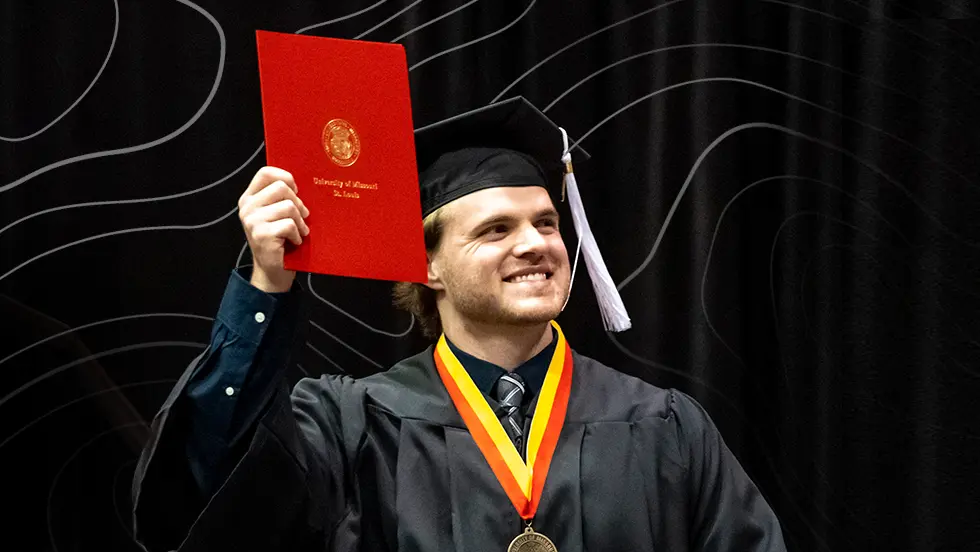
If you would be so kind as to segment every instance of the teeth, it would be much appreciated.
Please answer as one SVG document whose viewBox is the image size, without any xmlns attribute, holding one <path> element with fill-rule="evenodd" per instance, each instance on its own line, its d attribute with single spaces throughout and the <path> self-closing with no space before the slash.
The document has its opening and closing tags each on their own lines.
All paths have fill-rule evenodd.
<svg viewBox="0 0 980 552">
<path fill-rule="evenodd" d="M 510 280 L 511 282 L 516 283 L 527 281 L 540 281 L 546 279 L 546 273 L 534 273 L 532 274 L 523 275 L 515 277 Z"/>
</svg>

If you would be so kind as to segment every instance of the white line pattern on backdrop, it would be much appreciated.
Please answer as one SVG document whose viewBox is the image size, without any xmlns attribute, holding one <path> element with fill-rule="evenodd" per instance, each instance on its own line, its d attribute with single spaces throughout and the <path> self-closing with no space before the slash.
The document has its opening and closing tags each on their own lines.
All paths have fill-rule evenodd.
<svg viewBox="0 0 980 552">
<path fill-rule="evenodd" d="M 767 85 L 755 81 L 731 77 L 707 77 L 676 83 L 655 91 L 635 101 L 638 103 L 667 91 L 689 85 L 710 82 L 732 82 L 757 87 L 783 96 L 834 115 L 844 120 L 850 121 L 888 137 L 914 150 L 957 177 L 965 183 L 971 186 L 979 186 L 975 182 L 940 159 L 910 142 L 881 128 L 856 118 L 848 116 L 839 111 L 834 110 L 820 104 Z M 612 66 L 608 66 L 592 74 L 575 84 L 541 111 L 546 112 L 569 91 L 579 86 L 589 79 Z M 822 64 L 846 74 L 852 74 L 828 64 Z M 877 84 L 877 82 L 870 79 L 861 79 Z M 789 55 L 796 56 L 788 52 L 778 52 Z M 890 89 L 880 84 L 883 88 Z M 578 139 L 580 142 L 584 136 Z"/>
<path fill-rule="evenodd" d="M 631 21 L 640 17 L 685 0 L 671 0 L 664 3 L 642 11 L 592 32 L 568 44 L 537 63 L 503 89 L 490 103 L 494 103 L 498 101 L 512 88 L 519 82 L 555 57 L 575 46 L 597 35 Z"/>
<path fill-rule="evenodd" d="M 120 230 L 96 235 L 71 242 L 46 251 L 27 260 L 21 263 L 0 276 L 0 282 L 16 272 L 36 261 L 55 253 L 78 245 L 109 237 L 139 232 L 173 230 L 196 230 L 208 227 L 218 223 L 224 220 L 237 212 L 237 206 L 229 212 L 213 220 L 197 225 L 169 225 L 144 227 Z"/>
<path fill-rule="evenodd" d="M 409 315 L 409 325 L 405 330 L 399 333 L 389 332 L 372 326 L 363 321 L 332 303 L 317 293 L 313 286 L 312 279 L 312 274 L 307 273 L 307 288 L 313 296 L 325 304 L 371 331 L 378 334 L 396 338 L 404 337 L 410 333 L 414 326 L 414 316 Z"/>
<path fill-rule="evenodd" d="M 757 0 L 761 2 L 786 7 L 803 13 L 807 13 L 817 15 L 823 18 L 853 29 L 862 35 L 871 34 L 887 37 L 888 35 L 882 33 L 880 26 L 876 25 L 870 27 L 866 25 L 862 26 L 850 20 L 816 9 L 780 0 Z M 924 60 L 929 61 L 930 57 L 907 44 L 903 46 L 910 52 Z M 975 93 L 978 90 L 965 80 L 956 75 L 948 75 Z M 941 47 L 942 45 L 934 42 L 932 43 Z"/>
<path fill-rule="evenodd" d="M 367 362 L 380 370 L 384 370 L 386 367 L 367 356 L 342 339 L 341 339 L 325 329 L 321 325 L 310 319 L 310 324 L 315 328 L 343 346 Z"/>
<path fill-rule="evenodd" d="M 59 115 L 46 125 L 34 132 L 26 135 L 17 137 L 11 136 L 0 136 L 0 142 L 19 142 L 29 140 L 43 133 L 47 130 L 55 125 L 77 106 L 93 88 L 101 76 L 109 62 L 116 44 L 119 28 L 120 21 L 118 0 L 113 0 L 115 17 L 114 24 L 113 33 L 108 51 L 102 64 L 88 86 L 71 105 Z"/>
<path fill-rule="evenodd" d="M 430 20 L 407 31 L 403 34 L 391 40 L 390 42 L 395 43 L 425 28 L 462 10 L 481 0 L 470 0 L 464 4 L 445 13 Z"/>
<path fill-rule="evenodd" d="M 365 31 L 358 36 L 358 38 L 365 36 L 394 20 L 420 3 L 423 0 L 415 0 L 414 2 L 403 8 L 374 26 Z"/>
<path fill-rule="evenodd" d="M 295 34 L 302 34 L 308 31 L 320 28 L 350 19 L 369 12 L 378 7 L 386 3 L 387 0 L 380 0 L 374 4 L 355 12 L 344 15 L 337 18 L 313 24 L 295 31 Z"/>
<path fill-rule="evenodd" d="M 642 264 L 616 286 L 620 291 L 646 268 L 655 255 L 677 208 L 688 188 L 697 170 L 711 151 L 731 135 L 750 129 L 766 129 L 779 131 L 820 145 L 846 156 L 867 168 L 899 189 L 914 203 L 925 216 L 933 221 L 937 227 L 963 243 L 972 247 L 980 247 L 980 245 L 954 232 L 946 226 L 919 201 L 913 196 L 909 190 L 896 179 L 874 164 L 837 145 L 781 125 L 765 122 L 752 122 L 739 125 L 728 130 L 715 139 L 698 157 L 674 200 L 650 252 Z M 629 104 L 606 118 L 600 125 L 652 95 L 652 94 Z M 593 132 L 599 125 L 587 132 L 580 141 Z"/>
<path fill-rule="evenodd" d="M 448 54 L 484 41 L 497 35 L 507 30 L 520 21 L 531 9 L 535 4 L 537 0 L 532 0 L 522 13 L 516 18 L 503 27 L 478 38 L 454 47 L 450 48 L 428 57 L 410 67 L 409 71 L 416 69 L 425 64 L 444 55 Z"/>
<path fill-rule="evenodd" d="M 26 424 L 5 439 L 0 444 L 0 450 L 9 442 L 28 429 L 33 426 L 59 411 L 88 399 L 101 395 L 109 393 L 116 393 L 123 389 L 137 387 L 159 384 L 168 384 L 172 385 L 178 381 L 175 378 L 165 379 L 149 380 L 115 385 L 110 388 L 104 389 L 78 397 L 62 404 L 49 410 L 44 414 Z M 86 361 L 91 359 L 83 359 Z"/>
<path fill-rule="evenodd" d="M 264 142 L 253 153 L 249 158 L 233 171 L 205 186 L 187 191 L 163 196 L 143 198 L 87 202 L 50 208 L 27 215 L 7 225 L 0 229 L 0 235 L 12 228 L 22 223 L 42 215 L 83 207 L 100 207 L 117 205 L 146 203 L 164 201 L 184 197 L 205 191 L 221 184 L 247 167 L 258 155 L 264 147 Z"/>
<path fill-rule="evenodd" d="M 192 117 L 177 129 L 163 137 L 138 145 L 80 155 L 62 160 L 45 166 L 9 183 L 0 186 L 0 193 L 8 191 L 40 175 L 61 167 L 88 160 L 127 154 L 145 150 L 158 146 L 171 140 L 182 134 L 196 122 L 208 108 L 215 96 L 219 87 L 224 69 L 226 53 L 226 40 L 223 30 L 217 20 L 207 11 L 188 0 L 175 0 L 202 14 L 211 22 L 218 34 L 220 42 L 220 52 L 218 66 L 215 79 L 211 89 L 204 103 Z"/>
<path fill-rule="evenodd" d="M 118 322 L 154 318 L 165 318 L 169 317 L 193 319 L 211 322 L 215 319 L 210 317 L 193 314 L 179 313 L 159 312 L 157 313 L 148 313 L 123 316 L 91 322 L 83 325 L 71 328 L 49 336 L 24 347 L 0 360 L 0 365 L 25 352 L 31 349 L 54 339 L 83 330 L 111 323 Z"/>
<path fill-rule="evenodd" d="M 173 347 L 206 348 L 208 344 L 186 341 L 156 341 L 152 342 L 145 342 L 123 346 L 100 352 L 63 364 L 40 375 L 0 398 L 0 407 L 4 404 L 25 390 L 36 384 L 77 365 L 117 353 L 160 347 Z"/>
</svg>

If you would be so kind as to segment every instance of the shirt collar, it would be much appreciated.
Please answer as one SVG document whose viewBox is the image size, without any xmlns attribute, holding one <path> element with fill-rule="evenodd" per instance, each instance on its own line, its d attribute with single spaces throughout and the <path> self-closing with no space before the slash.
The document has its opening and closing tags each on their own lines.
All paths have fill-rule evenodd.
<svg viewBox="0 0 980 552">
<path fill-rule="evenodd" d="M 508 373 L 504 368 L 466 353 L 453 344 L 447 337 L 446 341 L 451 350 L 466 370 L 479 390 L 486 395 L 490 396 L 494 385 L 502 374 Z M 553 355 L 557 344 L 556 333 L 552 327 L 552 341 L 539 353 L 516 368 L 514 372 L 520 375 L 528 389 L 529 398 L 535 396 L 542 387 Z"/>
</svg>

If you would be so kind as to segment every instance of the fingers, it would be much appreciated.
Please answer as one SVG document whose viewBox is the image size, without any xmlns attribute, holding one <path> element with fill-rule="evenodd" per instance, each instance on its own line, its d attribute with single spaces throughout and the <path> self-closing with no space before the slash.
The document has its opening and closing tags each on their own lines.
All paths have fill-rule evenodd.
<svg viewBox="0 0 980 552">
<path fill-rule="evenodd" d="M 292 200 L 285 199 L 278 202 L 255 209 L 246 215 L 244 221 L 246 228 L 255 236 L 258 229 L 261 225 L 269 223 L 277 223 L 282 220 L 291 220 L 294 225 L 303 236 L 308 235 L 310 230 L 304 219 L 300 210 Z"/>
<path fill-rule="evenodd" d="M 247 231 L 251 231 L 249 224 L 253 226 L 258 223 L 275 221 L 281 218 L 293 218 L 304 236 L 310 232 L 304 218 L 309 215 L 309 210 L 292 190 L 283 181 L 278 181 L 268 186 L 253 196 L 245 198 L 239 209 L 239 216 Z M 259 212 L 263 213 L 258 216 L 253 216 Z"/>
<path fill-rule="evenodd" d="M 298 188 L 292 175 L 288 171 L 275 167 L 266 166 L 260 169 L 255 175 L 247 188 L 243 194 L 243 197 L 254 195 L 274 182 L 281 181 L 295 193 L 298 193 Z"/>
<path fill-rule="evenodd" d="M 270 243 L 274 240 L 287 239 L 295 245 L 300 245 L 302 242 L 302 238 L 294 220 L 290 218 L 284 218 L 263 224 L 256 228 L 253 237 L 260 242 Z"/>
<path fill-rule="evenodd" d="M 303 237 L 311 232 L 304 219 L 311 214 L 298 195 L 298 188 L 292 175 L 287 171 L 274 167 L 263 167 L 255 175 L 238 202 L 238 214 L 245 232 L 254 263 L 252 284 L 266 291 L 286 291 L 296 274 L 284 269 L 284 245 L 286 240 L 298 246 L 303 243 Z"/>
<path fill-rule="evenodd" d="M 240 205 L 241 209 L 247 212 L 253 210 L 276 203 L 283 200 L 290 200 L 298 206 L 303 217 L 309 216 L 309 210 L 298 196 L 287 184 L 282 181 L 277 181 L 270 184 L 255 194 L 245 199 L 244 205 Z"/>
</svg>

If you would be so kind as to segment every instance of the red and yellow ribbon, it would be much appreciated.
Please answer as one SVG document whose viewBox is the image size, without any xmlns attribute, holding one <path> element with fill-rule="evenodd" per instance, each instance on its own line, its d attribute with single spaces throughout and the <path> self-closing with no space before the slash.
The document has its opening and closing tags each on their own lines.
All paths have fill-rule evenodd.
<svg viewBox="0 0 980 552">
<path fill-rule="evenodd" d="M 440 376 L 464 422 L 504 490 L 523 519 L 532 519 L 537 510 L 554 451 L 565 419 L 570 392 L 573 369 L 572 353 L 558 324 L 551 321 L 558 334 L 558 341 L 543 384 L 533 417 L 527 443 L 527 462 L 524 461 L 485 398 L 449 347 L 443 334 L 435 348 L 434 359 Z"/>
</svg>

